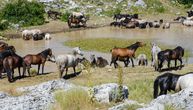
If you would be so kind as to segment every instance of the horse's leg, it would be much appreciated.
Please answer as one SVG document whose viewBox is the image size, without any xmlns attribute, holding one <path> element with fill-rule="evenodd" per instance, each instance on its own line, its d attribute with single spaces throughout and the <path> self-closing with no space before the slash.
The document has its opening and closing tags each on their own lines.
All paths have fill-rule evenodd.
<svg viewBox="0 0 193 110">
<path fill-rule="evenodd" d="M 175 59 L 175 68 L 177 65 L 177 59 Z"/>
<path fill-rule="evenodd" d="M 40 65 L 42 64 L 38 64 L 38 70 L 37 75 L 39 75 Z"/>
<path fill-rule="evenodd" d="M 181 58 L 177 59 L 180 61 L 180 70 L 182 67 L 182 59 Z"/>
<path fill-rule="evenodd" d="M 20 67 L 18 67 L 19 77 L 21 77 L 21 74 Z"/>
<path fill-rule="evenodd" d="M 73 66 L 74 73 L 76 76 L 76 68 L 77 67 Z"/>
<path fill-rule="evenodd" d="M 168 60 L 168 68 L 170 68 L 170 60 Z"/>
<path fill-rule="evenodd" d="M 66 72 L 65 76 L 66 76 L 68 71 L 68 67 L 66 67 Z"/>
<path fill-rule="evenodd" d="M 44 67 L 45 63 L 43 63 L 42 66 L 42 75 L 44 72 Z"/>
<path fill-rule="evenodd" d="M 134 67 L 133 57 L 132 59 L 131 57 L 132 67 Z"/>
</svg>

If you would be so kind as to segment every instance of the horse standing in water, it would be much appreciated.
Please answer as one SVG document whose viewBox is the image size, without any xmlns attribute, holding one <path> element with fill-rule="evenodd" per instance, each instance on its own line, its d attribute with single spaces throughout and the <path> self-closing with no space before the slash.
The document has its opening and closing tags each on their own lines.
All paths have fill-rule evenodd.
<svg viewBox="0 0 193 110">
<path fill-rule="evenodd" d="M 134 63 L 132 58 L 135 58 L 135 51 L 140 47 L 144 46 L 146 44 L 142 42 L 137 42 L 133 44 L 132 45 L 125 48 L 113 48 L 111 51 L 112 57 L 110 65 L 110 67 L 112 63 L 114 63 L 114 67 L 117 68 L 118 65 L 116 61 L 120 59 L 126 59 L 128 63 L 130 58 L 131 59 L 132 65 L 132 67 L 134 67 Z"/>
<path fill-rule="evenodd" d="M 170 68 L 170 62 L 171 60 L 175 60 L 175 68 L 177 65 L 177 60 L 181 61 L 180 62 L 180 66 L 182 66 L 182 58 L 184 55 L 184 49 L 180 46 L 179 46 L 174 49 L 167 49 L 163 51 L 160 51 L 158 54 L 158 66 L 157 70 L 160 71 L 163 66 L 163 62 L 166 60 L 168 63 L 168 68 Z"/>
<path fill-rule="evenodd" d="M 30 71 L 31 65 L 38 65 L 38 73 L 36 74 L 39 74 L 40 66 L 42 63 L 42 75 L 44 72 L 44 67 L 45 63 L 47 60 L 50 61 L 54 62 L 55 59 L 53 59 L 54 57 L 52 54 L 52 50 L 49 48 L 35 55 L 31 54 L 26 55 L 23 59 L 24 59 L 24 62 L 28 70 L 29 77 L 30 75 Z"/>
<path fill-rule="evenodd" d="M 155 69 L 156 71 L 158 67 L 157 61 L 158 63 L 158 58 L 157 54 L 161 51 L 161 47 L 160 49 L 155 43 L 151 43 L 152 48 L 151 51 L 151 67 L 152 65 Z"/>
<path fill-rule="evenodd" d="M 155 99 L 156 98 L 161 95 L 166 94 L 167 94 L 167 91 L 171 91 L 172 90 L 176 92 L 180 91 L 181 90 L 189 87 L 193 87 L 193 73 L 192 72 L 182 75 L 170 73 L 165 73 L 157 77 L 154 82 L 154 91 L 153 95 Z M 158 96 L 159 89 L 160 87 L 160 92 Z"/>
<path fill-rule="evenodd" d="M 66 69 L 66 73 L 65 76 L 67 75 L 68 69 L 69 67 L 73 67 L 74 73 L 75 75 L 76 73 L 76 69 L 74 68 L 78 65 L 77 56 L 77 55 L 81 55 L 82 56 L 83 54 L 80 48 L 78 47 L 74 47 L 76 48 L 73 48 L 72 54 L 60 55 L 56 58 L 56 62 L 59 72 L 59 77 L 62 78 L 64 70 Z"/>
</svg>

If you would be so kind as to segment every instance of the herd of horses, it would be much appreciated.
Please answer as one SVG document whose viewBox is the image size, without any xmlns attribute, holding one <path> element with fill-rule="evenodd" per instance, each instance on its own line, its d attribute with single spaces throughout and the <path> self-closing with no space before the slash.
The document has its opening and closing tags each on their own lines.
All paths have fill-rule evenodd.
<svg viewBox="0 0 193 110">
<path fill-rule="evenodd" d="M 111 59 L 110 63 L 104 58 L 100 56 L 100 57 L 95 58 L 95 54 L 90 56 L 90 61 L 84 57 L 79 59 L 78 55 L 84 55 L 80 48 L 76 47 L 72 49 L 72 54 L 63 54 L 56 57 L 52 54 L 52 49 L 48 48 L 39 53 L 35 54 L 28 54 L 23 57 L 17 54 L 16 55 L 16 50 L 14 46 L 11 46 L 4 42 L 0 42 L 0 78 L 2 78 L 2 73 L 6 73 L 9 82 L 15 82 L 14 73 L 14 69 L 18 68 L 19 77 L 24 77 L 27 70 L 29 77 L 31 72 L 30 71 L 31 65 L 38 65 L 37 76 L 40 72 L 40 66 L 42 66 L 42 74 L 44 74 L 44 68 L 46 61 L 50 61 L 56 64 L 59 72 L 59 77 L 62 78 L 65 70 L 65 77 L 67 74 L 69 67 L 72 67 L 75 75 L 77 75 L 76 70 L 76 66 L 79 64 L 83 64 L 84 61 L 89 62 L 90 67 L 97 67 L 102 68 L 113 64 L 116 69 L 119 65 L 117 61 L 123 62 L 125 67 L 127 67 L 131 61 L 133 68 L 134 66 L 134 59 L 136 58 L 135 53 L 138 48 L 142 48 L 147 45 L 143 42 L 137 42 L 130 45 L 126 47 L 115 47 L 110 50 L 111 54 Z M 158 96 L 163 94 L 167 94 L 167 92 L 172 90 L 176 92 L 188 87 L 193 87 L 193 72 L 182 75 L 175 74 L 167 72 L 157 77 L 154 82 L 154 90 L 153 94 L 154 98 L 158 97 Z M 169 69 L 171 61 L 175 61 L 175 66 L 176 68 L 178 59 L 180 63 L 179 69 L 181 69 L 183 64 L 182 59 L 184 55 L 184 49 L 180 46 L 175 47 L 177 48 L 172 49 L 168 49 L 162 50 L 156 43 L 151 43 L 151 66 L 153 66 L 155 70 L 160 72 L 162 71 L 164 62 L 166 62 Z M 163 28 L 170 28 L 170 23 L 163 23 L 162 19 L 158 21 L 148 22 L 145 20 L 139 19 L 138 14 L 132 14 L 134 15 L 126 14 L 114 14 L 114 20 L 116 20 L 109 25 L 129 28 L 133 28 L 138 27 L 143 29 L 147 26 L 151 27 L 158 28 L 163 24 Z M 31 30 L 22 30 L 22 37 L 24 40 L 28 40 L 32 39 L 36 41 L 37 40 L 41 40 L 45 38 L 47 40 L 51 39 L 50 33 L 44 33 L 37 29 L 33 29 Z M 68 25 L 71 29 L 75 23 L 75 27 L 80 25 L 86 28 L 86 21 L 88 20 L 83 13 L 79 13 L 73 12 L 68 18 Z M 188 23 L 193 23 L 193 11 L 188 11 L 188 17 L 184 17 L 182 16 L 175 19 L 176 20 L 182 22 L 182 24 L 189 26 Z M 141 53 L 137 58 L 138 65 L 148 65 L 148 60 L 145 54 Z M 52 11 L 48 11 L 49 17 L 55 19 L 62 14 Z M 23 68 L 23 74 L 21 75 L 20 68 Z M 160 93 L 158 92 L 160 87 Z"/>
</svg>

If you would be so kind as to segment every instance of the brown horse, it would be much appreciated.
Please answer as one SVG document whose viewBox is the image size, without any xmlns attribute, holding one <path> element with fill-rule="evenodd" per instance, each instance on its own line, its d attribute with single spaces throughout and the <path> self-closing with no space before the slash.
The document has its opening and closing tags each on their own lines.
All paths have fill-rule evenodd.
<svg viewBox="0 0 193 110">
<path fill-rule="evenodd" d="M 30 71 L 31 65 L 38 65 L 38 73 L 36 74 L 39 74 L 40 66 L 42 63 L 42 75 L 44 72 L 44 66 L 46 61 L 51 59 L 52 56 L 53 58 L 52 51 L 50 48 L 47 49 L 35 55 L 30 54 L 26 55 L 23 59 L 24 59 L 24 62 L 28 70 L 29 77 L 30 75 Z"/>
<path fill-rule="evenodd" d="M 23 58 L 20 56 L 14 53 L 13 55 L 6 57 L 3 61 L 3 66 L 6 72 L 8 77 L 8 81 L 11 82 L 13 81 L 14 77 L 14 69 L 17 68 L 18 68 L 19 76 L 20 77 L 21 77 L 20 68 L 23 67 L 23 77 L 24 75 L 24 68 L 25 66 L 23 62 Z"/>
<path fill-rule="evenodd" d="M 4 42 L 0 41 L 0 52 L 2 52 L 2 51 L 7 49 L 8 48 L 8 44 Z"/>
<path fill-rule="evenodd" d="M 4 71 L 3 64 L 3 60 L 7 57 L 15 54 L 16 50 L 15 52 L 15 47 L 14 46 L 10 46 L 4 50 L 3 49 L 0 53 L 0 78 L 2 78 L 2 74 Z"/>
<path fill-rule="evenodd" d="M 111 62 L 110 65 L 110 67 L 113 62 L 114 64 L 115 69 L 118 65 L 116 61 L 120 59 L 127 59 L 128 63 L 130 58 L 132 62 L 132 67 L 134 67 L 133 59 L 131 58 L 135 58 L 135 51 L 140 47 L 144 46 L 146 44 L 142 42 L 137 42 L 125 48 L 118 48 L 116 47 L 111 50 L 112 56 Z"/>
<path fill-rule="evenodd" d="M 78 26 L 86 27 L 86 22 L 87 20 L 85 16 L 82 16 L 76 17 L 72 15 L 70 15 L 68 19 L 68 24 L 69 28 L 72 28 L 72 24 L 75 24 L 76 28 Z M 80 25 L 81 22 L 82 25 Z"/>
</svg>

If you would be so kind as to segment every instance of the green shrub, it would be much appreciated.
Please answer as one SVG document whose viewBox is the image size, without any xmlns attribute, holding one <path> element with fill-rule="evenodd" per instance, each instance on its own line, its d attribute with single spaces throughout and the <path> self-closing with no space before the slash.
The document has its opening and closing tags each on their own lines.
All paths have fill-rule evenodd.
<svg viewBox="0 0 193 110">
<path fill-rule="evenodd" d="M 68 12 L 66 12 L 62 14 L 61 20 L 65 22 L 67 22 L 68 18 L 70 15 L 70 13 Z"/>
<path fill-rule="evenodd" d="M 0 23 L 0 30 L 4 30 L 8 28 L 9 24 L 7 20 L 1 20 Z"/>
<path fill-rule="evenodd" d="M 45 20 L 44 17 L 44 13 L 45 13 L 44 9 L 44 5 L 40 3 L 34 1 L 30 2 L 26 0 L 17 0 L 15 1 L 9 2 L 4 6 L 6 7 L 3 7 L 0 13 L 0 19 L 4 19 L 8 21 L 8 22 L 15 23 L 15 24 L 21 22 L 23 22 L 23 24 L 21 25 L 25 26 L 38 25 L 43 24 Z"/>
</svg>

